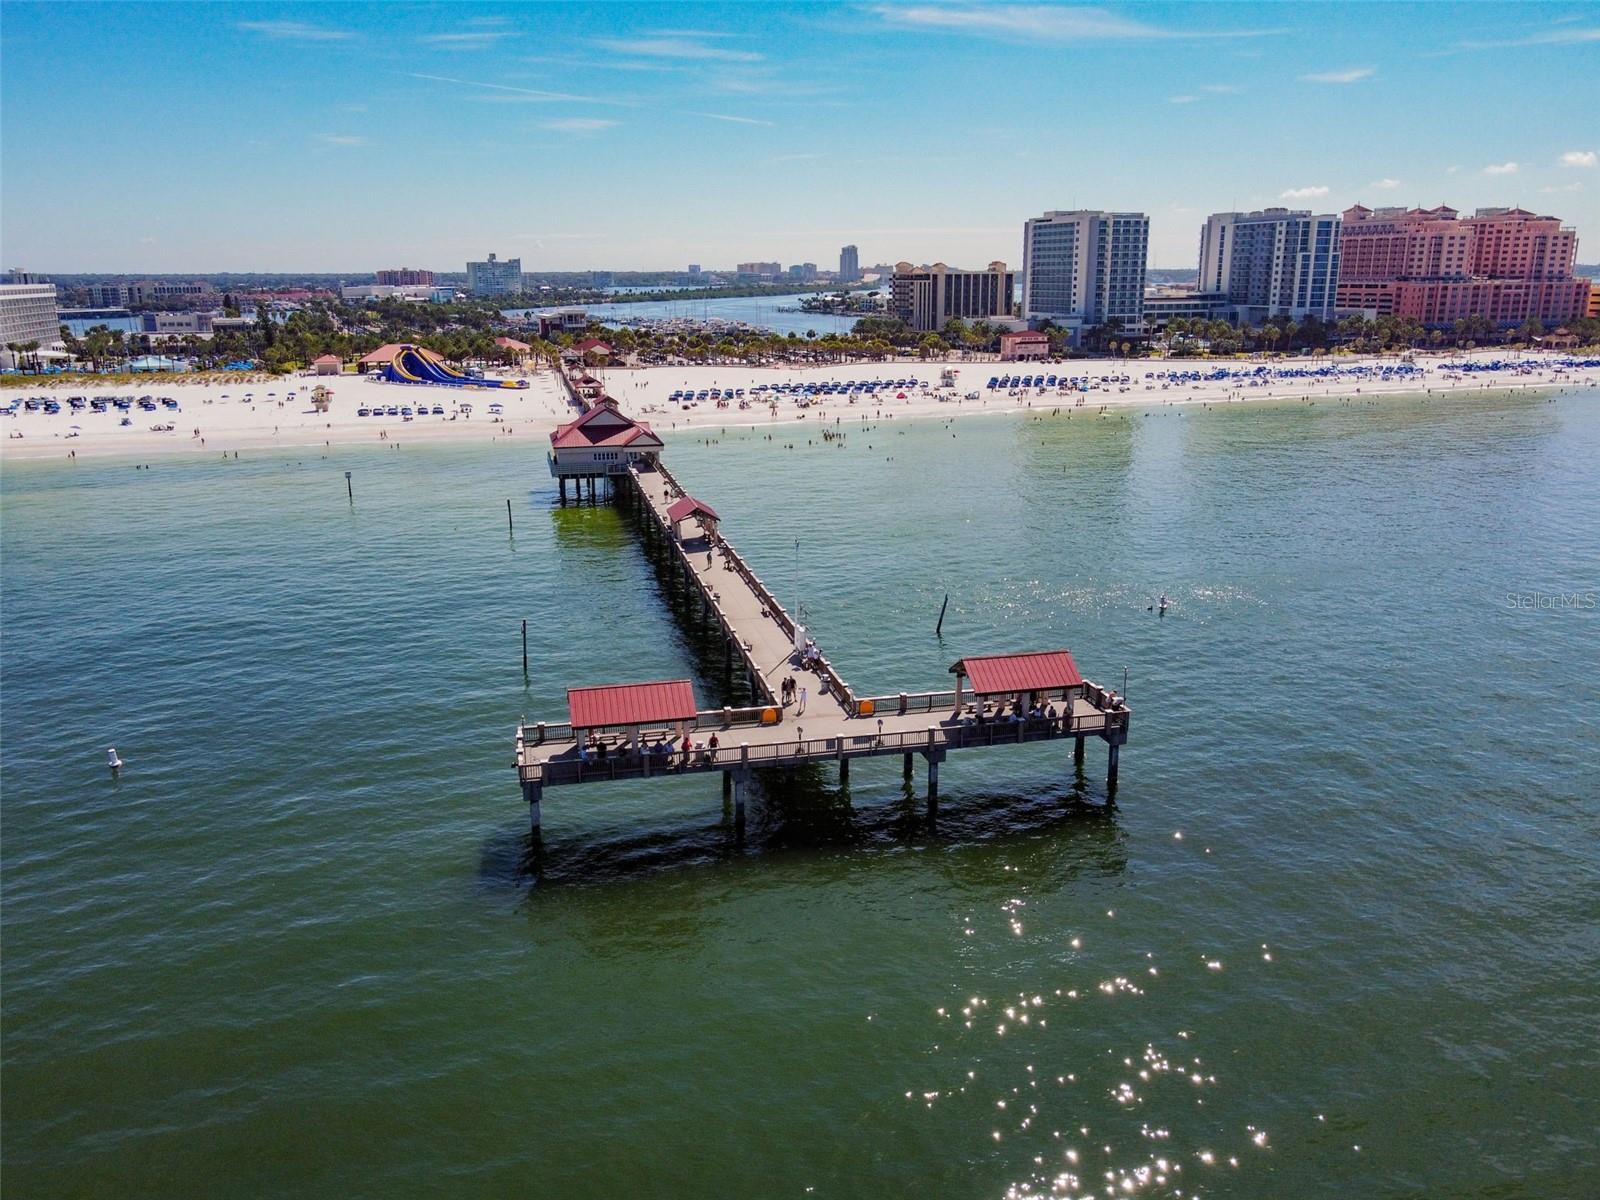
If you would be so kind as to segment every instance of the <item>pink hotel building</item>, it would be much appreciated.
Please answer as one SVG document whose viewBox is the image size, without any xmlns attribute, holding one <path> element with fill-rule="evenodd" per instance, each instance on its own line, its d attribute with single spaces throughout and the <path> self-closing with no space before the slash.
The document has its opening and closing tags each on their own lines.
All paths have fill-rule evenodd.
<svg viewBox="0 0 1600 1200">
<path fill-rule="evenodd" d="M 1448 207 L 1369 209 L 1358 204 L 1343 213 L 1337 308 L 1341 313 L 1407 316 L 1429 325 L 1446 325 L 1468 316 L 1481 315 L 1501 326 L 1515 326 L 1533 316 L 1552 326 L 1584 315 L 1589 282 L 1573 278 L 1577 234 L 1557 219 L 1518 208 L 1488 208 L 1464 218 Z"/>
</svg>

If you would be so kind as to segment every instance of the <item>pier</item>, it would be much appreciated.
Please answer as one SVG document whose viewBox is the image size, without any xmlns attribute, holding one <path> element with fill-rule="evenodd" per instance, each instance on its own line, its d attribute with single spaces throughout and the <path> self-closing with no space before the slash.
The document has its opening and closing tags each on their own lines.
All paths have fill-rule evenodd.
<svg viewBox="0 0 1600 1200">
<path fill-rule="evenodd" d="M 753 770 L 831 763 L 845 783 L 854 759 L 899 755 L 908 781 L 919 756 L 926 765 L 929 814 L 938 808 L 940 766 L 952 752 L 1070 739 L 1075 770 L 1083 770 L 1087 740 L 1107 744 L 1107 796 L 1116 790 L 1120 749 L 1127 739 L 1131 711 L 1113 692 L 1081 677 L 1068 651 L 969 657 L 952 664 L 955 686 L 944 691 L 858 696 L 777 598 L 721 532 L 714 509 L 688 494 L 655 454 L 609 472 L 617 502 L 632 506 L 644 537 L 665 552 L 667 586 L 685 593 L 691 617 L 720 633 L 726 672 L 748 684 L 751 705 L 698 710 L 689 680 L 658 681 L 569 690 L 568 720 L 520 723 L 516 735 L 516 766 L 534 831 L 540 831 L 545 790 L 556 787 L 718 772 L 738 830 L 744 826 L 746 795 Z M 793 678 L 806 699 L 784 703 L 781 682 Z"/>
</svg>

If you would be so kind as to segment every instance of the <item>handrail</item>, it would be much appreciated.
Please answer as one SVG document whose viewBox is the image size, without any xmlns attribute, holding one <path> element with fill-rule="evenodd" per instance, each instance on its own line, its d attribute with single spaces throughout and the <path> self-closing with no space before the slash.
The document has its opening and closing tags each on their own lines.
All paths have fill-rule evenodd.
<svg viewBox="0 0 1600 1200">
<path fill-rule="evenodd" d="M 1104 719 L 1127 716 L 1123 713 L 1097 713 L 1095 717 L 990 721 L 982 724 L 956 724 L 880 734 L 848 734 L 753 745 L 694 747 L 686 757 L 681 749 L 665 755 L 613 752 L 603 761 L 584 762 L 577 758 L 557 759 L 524 767 L 526 777 L 553 784 L 588 782 L 662 774 L 737 769 L 899 753 L 939 751 L 1034 742 L 1101 733 L 1109 729 Z"/>
<path fill-rule="evenodd" d="M 746 584 L 781 630 L 791 639 L 795 636 L 796 624 L 780 602 L 729 541 L 719 539 L 720 547 L 729 566 Z M 721 626 L 735 643 L 761 688 L 771 697 L 771 690 L 752 658 L 745 651 L 741 640 L 732 636 L 733 625 L 726 618 L 717 602 L 710 598 L 705 584 L 700 579 L 683 547 L 668 539 L 672 549 L 682 560 L 716 612 Z M 827 683 L 830 691 L 836 695 L 847 714 L 855 715 L 856 702 L 852 688 L 825 657 L 821 657 L 816 671 Z M 651 465 L 672 491 L 688 494 L 668 467 L 658 461 Z M 647 505 L 658 526 L 665 531 L 670 531 L 667 523 L 653 505 Z M 630 472 L 637 485 L 640 472 L 630 463 Z"/>
</svg>

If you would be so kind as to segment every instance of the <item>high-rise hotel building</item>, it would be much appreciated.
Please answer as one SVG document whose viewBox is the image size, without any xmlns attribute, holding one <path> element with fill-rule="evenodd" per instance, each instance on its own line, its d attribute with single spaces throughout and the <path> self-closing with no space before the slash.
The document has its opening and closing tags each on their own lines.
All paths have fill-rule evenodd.
<svg viewBox="0 0 1600 1200">
<path fill-rule="evenodd" d="M 1123 331 L 1135 335 L 1144 333 L 1144 295 L 1148 248 L 1149 219 L 1146 214 L 1097 211 L 1051 211 L 1025 223 L 1022 272 L 1022 315 L 1031 322 L 1047 320 L 1069 331 L 1076 344 L 1086 328 L 1118 320 Z"/>
<path fill-rule="evenodd" d="M 1337 304 L 1339 311 L 1376 317 L 1390 314 L 1412 318 L 1426 325 L 1444 326 L 1469 316 L 1482 316 L 1501 326 L 1515 326 L 1532 317 L 1553 326 L 1583 315 L 1588 294 L 1588 282 L 1574 277 L 1577 233 L 1552 216 L 1542 216 L 1520 208 L 1484 208 L 1467 218 L 1450 208 L 1368 208 L 1357 205 L 1344 212 Z"/>
<path fill-rule="evenodd" d="M 839 282 L 854 282 L 860 280 L 861 276 L 858 247 L 852 244 L 844 246 L 840 249 L 838 276 Z"/>
<path fill-rule="evenodd" d="M 1313 315 L 1325 321 L 1334 318 L 1340 258 L 1340 218 L 1336 215 L 1271 208 L 1247 213 L 1232 212 L 1212 214 L 1201 230 L 1198 293 L 1220 298 L 1237 321 L 1258 324 L 1272 317 L 1284 316 L 1300 319 Z"/>
<path fill-rule="evenodd" d="M 890 312 L 918 332 L 940 331 L 950 319 L 975 320 L 1011 318 L 1015 275 L 1003 262 L 995 261 L 982 271 L 967 271 L 951 268 L 942 263 L 919 267 L 903 261 L 897 264 L 891 282 Z"/>
<path fill-rule="evenodd" d="M 474 297 L 489 297 L 523 292 L 522 270 L 520 257 L 508 260 L 499 260 L 494 253 L 490 253 L 486 261 L 470 261 L 466 264 L 468 291 Z"/>
</svg>

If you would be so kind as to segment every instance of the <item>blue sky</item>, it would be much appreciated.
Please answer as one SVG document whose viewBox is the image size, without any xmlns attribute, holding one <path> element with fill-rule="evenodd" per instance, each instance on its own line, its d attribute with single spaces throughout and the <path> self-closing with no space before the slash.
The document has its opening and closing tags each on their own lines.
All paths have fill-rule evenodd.
<svg viewBox="0 0 1600 1200">
<path fill-rule="evenodd" d="M 906 259 L 968 265 L 1019 260 L 1023 219 L 1048 209 L 1082 207 L 1148 211 L 1152 266 L 1192 266 L 1199 224 L 1208 211 L 1282 204 L 1328 212 L 1353 204 L 1524 204 L 1578 226 L 1581 261 L 1600 260 L 1600 15 L 1594 4 L 1149 4 L 1104 6 L 917 4 L 122 4 L 5 2 L 0 13 L 0 252 L 4 265 L 51 271 L 369 270 L 392 264 L 454 270 L 492 250 L 531 269 L 668 268 L 760 258 L 835 265 L 840 244 L 858 242 L 863 264 Z"/>
</svg>

